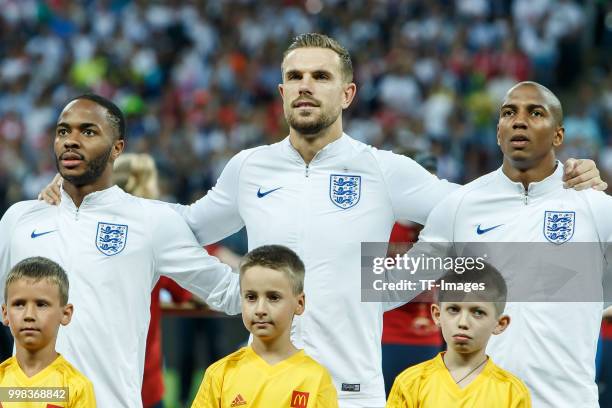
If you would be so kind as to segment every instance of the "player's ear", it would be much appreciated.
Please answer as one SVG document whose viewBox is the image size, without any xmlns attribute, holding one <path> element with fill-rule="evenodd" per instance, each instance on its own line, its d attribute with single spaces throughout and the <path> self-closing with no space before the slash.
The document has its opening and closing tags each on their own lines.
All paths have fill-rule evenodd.
<svg viewBox="0 0 612 408">
<path fill-rule="evenodd" d="M 558 126 L 555 132 L 555 134 L 553 140 L 553 145 L 554 147 L 558 147 L 562 145 L 564 138 L 564 129 L 562 126 Z"/>
<path fill-rule="evenodd" d="M 7 307 L 6 304 L 2 304 L 2 322 L 5 326 L 9 326 L 8 315 Z"/>
<path fill-rule="evenodd" d="M 499 128 L 499 122 L 496 127 L 496 133 L 497 145 L 500 146 Z"/>
<path fill-rule="evenodd" d="M 111 158 L 113 163 L 119 156 L 123 152 L 125 145 L 125 141 L 122 139 L 116 139 L 118 140 L 114 141 L 113 146 L 111 153 Z"/>
<path fill-rule="evenodd" d="M 282 82 L 281 84 L 278 84 L 278 90 L 281 97 L 282 98 L 284 99 L 284 90 Z"/>
<path fill-rule="evenodd" d="M 440 327 L 440 307 L 438 304 L 434 303 L 431 306 L 431 312 L 432 318 L 437 327 Z"/>
<path fill-rule="evenodd" d="M 73 313 L 74 309 L 72 304 L 68 303 L 63 308 L 62 313 L 62 317 L 60 323 L 65 326 L 66 325 L 70 323 Z"/>
<path fill-rule="evenodd" d="M 349 107 L 353 100 L 356 94 L 356 84 L 352 82 L 351 83 L 345 84 L 344 88 L 343 97 L 342 108 L 345 109 Z"/>
<path fill-rule="evenodd" d="M 297 296 L 297 305 L 294 314 L 296 315 L 302 315 L 305 309 L 305 294 L 302 292 L 301 294 Z"/>
<path fill-rule="evenodd" d="M 506 330 L 510 323 L 511 318 L 507 315 L 503 315 L 503 313 L 498 319 L 497 324 L 492 333 L 492 334 L 497 335 L 501 334 L 502 332 Z"/>
</svg>

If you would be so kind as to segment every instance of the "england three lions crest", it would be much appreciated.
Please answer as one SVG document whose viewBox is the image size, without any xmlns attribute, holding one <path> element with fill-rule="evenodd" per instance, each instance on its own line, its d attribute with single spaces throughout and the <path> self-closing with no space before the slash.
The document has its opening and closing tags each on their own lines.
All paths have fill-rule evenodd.
<svg viewBox="0 0 612 408">
<path fill-rule="evenodd" d="M 330 185 L 329 192 L 331 201 L 337 206 L 342 209 L 347 209 L 353 207 L 359 202 L 361 189 L 361 176 L 349 175 L 336 175 L 332 174 L 330 177 Z"/>
<path fill-rule="evenodd" d="M 125 248 L 127 240 L 128 229 L 128 225 L 115 224 L 99 222 L 98 224 L 96 238 L 96 248 L 105 255 L 110 256 L 118 254 Z"/>
<path fill-rule="evenodd" d="M 544 220 L 544 234 L 547 240 L 555 244 L 561 244 L 571 239 L 574 233 L 575 221 L 575 212 L 571 211 L 545 211 Z"/>
</svg>

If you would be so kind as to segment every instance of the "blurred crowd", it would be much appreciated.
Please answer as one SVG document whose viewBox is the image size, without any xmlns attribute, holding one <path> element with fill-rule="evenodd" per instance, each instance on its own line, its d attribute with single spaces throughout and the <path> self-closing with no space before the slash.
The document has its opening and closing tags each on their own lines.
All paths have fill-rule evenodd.
<svg viewBox="0 0 612 408">
<path fill-rule="evenodd" d="M 471 180 L 501 163 L 495 137 L 497 110 L 505 91 L 518 81 L 531 79 L 549 86 L 561 99 L 565 108 L 566 146 L 561 155 L 595 159 L 612 180 L 612 2 L 593 0 L 273 0 L 173 1 L 115 0 L 0 0 L 0 215 L 11 202 L 35 197 L 56 171 L 51 147 L 57 115 L 67 100 L 84 92 L 95 92 L 115 100 L 128 117 L 127 151 L 152 154 L 160 170 L 163 199 L 187 203 L 203 195 L 214 183 L 228 159 L 241 149 L 280 140 L 288 134 L 277 89 L 282 54 L 294 35 L 315 30 L 336 37 L 352 54 L 358 92 L 356 100 L 345 115 L 345 129 L 350 135 L 372 145 L 405 153 L 432 152 L 438 157 L 440 176 L 460 183 Z"/>
</svg>

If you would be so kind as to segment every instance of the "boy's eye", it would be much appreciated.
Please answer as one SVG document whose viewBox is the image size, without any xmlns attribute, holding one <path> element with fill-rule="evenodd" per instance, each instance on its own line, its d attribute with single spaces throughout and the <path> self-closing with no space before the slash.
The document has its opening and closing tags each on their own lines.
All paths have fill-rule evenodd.
<svg viewBox="0 0 612 408">
<path fill-rule="evenodd" d="M 487 315 L 485 314 L 487 313 L 482 310 L 476 310 L 473 312 L 475 316 L 480 317 Z"/>
<path fill-rule="evenodd" d="M 249 301 L 252 301 L 256 299 L 256 296 L 252 294 L 247 294 L 246 296 L 245 294 L 245 299 Z"/>
<path fill-rule="evenodd" d="M 454 306 L 451 306 L 447 308 L 447 311 L 450 313 L 456 313 L 458 312 L 458 308 Z"/>
<path fill-rule="evenodd" d="M 538 111 L 533 111 L 532 114 L 534 116 L 541 117 L 542 115 L 543 117 L 542 112 Z"/>
<path fill-rule="evenodd" d="M 280 300 L 280 296 L 278 295 L 270 295 L 269 298 L 271 301 L 276 301 Z"/>
</svg>

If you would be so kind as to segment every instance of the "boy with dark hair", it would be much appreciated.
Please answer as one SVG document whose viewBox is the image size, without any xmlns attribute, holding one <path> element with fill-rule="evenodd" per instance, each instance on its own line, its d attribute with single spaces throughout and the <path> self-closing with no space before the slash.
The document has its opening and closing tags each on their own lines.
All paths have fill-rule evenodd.
<svg viewBox="0 0 612 408">
<path fill-rule="evenodd" d="M 431 306 L 432 317 L 441 330 L 447 345 L 447 351 L 441 353 L 433 359 L 407 369 L 396 378 L 387 403 L 387 408 L 426 407 L 467 407 L 526 408 L 531 407 L 529 392 L 521 380 L 499 367 L 484 353 L 491 334 L 500 335 L 510 323 L 510 317 L 503 314 L 505 306 L 507 291 L 504 279 L 496 269 L 485 263 L 482 269 L 473 269 L 460 274 L 450 270 L 439 282 L 440 286 L 436 303 Z"/>
<path fill-rule="evenodd" d="M 55 407 L 78 408 L 95 408 L 96 404 L 92 383 L 57 352 L 55 348 L 59 326 L 70 323 L 73 311 L 73 305 L 68 303 L 68 279 L 64 270 L 56 263 L 46 258 L 32 257 L 24 260 L 15 265 L 7 276 L 4 292 L 5 302 L 2 306 L 3 323 L 10 327 L 15 340 L 16 355 L 0 364 L 0 386 L 9 390 L 0 396 L 0 407 L 41 408 Z M 20 388 L 23 392 L 15 392 Z"/>
<path fill-rule="evenodd" d="M 303 290 L 304 278 L 304 264 L 292 250 L 280 245 L 267 245 L 255 249 L 247 254 L 240 268 L 240 279 L 243 322 L 253 337 L 252 344 L 233 353 L 210 366 L 207 370 L 192 407 L 197 408 L 213 408 L 237 407 L 243 405 L 263 407 L 283 406 L 303 408 L 310 407 L 338 407 L 335 389 L 327 370 L 292 344 L 290 338 L 291 324 L 294 316 L 304 313 L 305 297 Z"/>
</svg>

